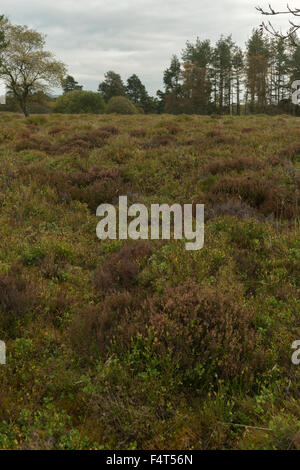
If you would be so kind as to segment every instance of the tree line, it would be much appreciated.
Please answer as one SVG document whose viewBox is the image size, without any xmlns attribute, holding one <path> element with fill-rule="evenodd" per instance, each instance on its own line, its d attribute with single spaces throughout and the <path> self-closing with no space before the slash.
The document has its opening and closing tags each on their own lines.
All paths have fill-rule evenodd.
<svg viewBox="0 0 300 470">
<path fill-rule="evenodd" d="M 298 107 L 292 104 L 291 98 L 293 81 L 300 79 L 300 44 L 294 31 L 287 37 L 265 34 L 263 27 L 253 30 L 243 50 L 233 41 L 232 36 L 222 37 L 213 45 L 209 39 L 202 40 L 197 38 L 195 42 L 187 42 L 180 56 L 173 55 L 169 66 L 163 73 L 163 90 L 158 90 L 155 97 L 151 97 L 138 75 L 132 74 L 124 84 L 120 75 L 112 70 L 107 72 L 96 93 L 87 91 L 70 75 L 62 62 L 56 60 L 52 54 L 45 50 L 45 36 L 25 26 L 13 25 L 3 15 L 0 19 L 0 78 L 5 80 L 8 91 L 6 111 L 20 109 L 26 116 L 31 112 L 64 112 L 68 113 L 91 112 L 117 112 L 125 114 L 141 113 L 232 114 L 298 112 Z M 52 100 L 49 96 L 49 87 L 62 87 L 62 96 Z"/>
<path fill-rule="evenodd" d="M 172 56 L 170 66 L 164 71 L 163 78 L 164 90 L 158 90 L 155 98 L 151 97 L 137 75 L 132 75 L 125 86 L 120 75 L 112 71 L 106 72 L 104 81 L 99 85 L 98 89 L 107 103 L 113 96 L 123 96 L 128 98 L 139 108 L 146 112 L 152 112 L 176 114 L 182 113 L 191 114 L 233 114 L 295 112 L 296 108 L 291 102 L 292 84 L 296 79 L 300 79 L 300 48 L 294 34 L 287 41 L 284 37 L 266 35 L 260 27 L 253 30 L 244 50 L 234 42 L 231 35 L 226 37 L 222 36 L 213 47 L 209 39 L 203 40 L 197 38 L 195 42 L 187 42 L 180 58 L 176 55 Z M 65 93 L 69 91 L 71 84 L 73 90 L 79 88 L 73 77 L 68 77 L 64 89 Z"/>
<path fill-rule="evenodd" d="M 230 114 L 275 112 L 293 112 L 295 107 L 291 102 L 292 85 L 293 81 L 300 78 L 300 47 L 295 41 L 288 41 L 280 37 L 268 36 L 263 33 L 262 29 L 258 28 L 253 30 L 244 50 L 234 43 L 231 36 L 220 38 L 213 47 L 210 41 L 197 39 L 194 43 L 188 42 L 181 55 L 181 61 L 175 54 L 172 58 L 170 66 L 164 71 L 164 92 L 159 92 L 163 105 L 164 111 L 170 113 L 192 113 L 207 114 L 211 113 Z"/>
</svg>

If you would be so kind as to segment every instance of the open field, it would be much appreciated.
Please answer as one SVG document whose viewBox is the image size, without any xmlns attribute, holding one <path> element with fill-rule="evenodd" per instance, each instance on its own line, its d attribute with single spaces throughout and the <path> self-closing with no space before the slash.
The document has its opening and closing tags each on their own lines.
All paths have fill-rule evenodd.
<svg viewBox="0 0 300 470">
<path fill-rule="evenodd" d="M 263 115 L 241 117 L 148 115 L 122 116 L 113 115 L 35 116 L 26 119 L 18 115 L 0 114 L 0 339 L 7 343 L 7 366 L 0 366 L 0 449 L 300 449 L 300 367 L 292 364 L 292 343 L 300 338 L 300 248 L 299 225 L 300 184 L 300 120 L 286 115 L 270 117 Z M 96 207 L 102 203 L 118 204 L 118 195 L 128 195 L 129 203 L 205 203 L 205 247 L 201 251 L 187 252 L 183 241 L 100 241 L 96 236 Z"/>
</svg>

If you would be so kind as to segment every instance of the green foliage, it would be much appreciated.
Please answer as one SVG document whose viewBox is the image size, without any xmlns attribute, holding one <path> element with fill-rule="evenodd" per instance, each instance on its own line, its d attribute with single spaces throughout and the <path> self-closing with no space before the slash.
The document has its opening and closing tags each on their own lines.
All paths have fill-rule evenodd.
<svg viewBox="0 0 300 470">
<path fill-rule="evenodd" d="M 91 113 L 96 114 L 103 113 L 105 109 L 105 104 L 101 94 L 89 91 L 74 90 L 69 92 L 66 94 L 59 97 L 56 101 L 54 108 L 54 112 L 58 113 L 69 114 Z"/>
<path fill-rule="evenodd" d="M 115 96 L 110 99 L 107 105 L 106 112 L 109 113 L 114 113 L 128 115 L 133 114 L 137 114 L 138 112 L 137 108 L 134 105 L 130 100 L 124 97 L 120 96 Z"/>
<path fill-rule="evenodd" d="M 127 97 L 139 108 L 146 112 L 153 112 L 155 109 L 155 103 L 153 99 L 148 94 L 145 87 L 142 83 L 138 76 L 134 74 L 130 77 L 129 77 L 127 81 L 126 92 Z"/>
<path fill-rule="evenodd" d="M 7 364 L 0 367 L 0 447 L 4 449 L 279 449 L 300 449 L 299 368 L 291 363 L 292 343 L 299 338 L 299 290 L 300 268 L 299 219 L 299 124 L 297 119 L 287 116 L 269 117 L 265 115 L 224 118 L 220 116 L 167 115 L 37 115 L 25 120 L 18 115 L 0 113 L 0 338 L 7 344 Z M 118 205 L 118 195 L 125 195 L 134 203 L 192 203 L 205 203 L 205 243 L 202 251 L 186 252 L 184 240 L 150 241 L 98 240 L 95 233 L 97 221 L 94 210 L 102 202 Z"/>
<path fill-rule="evenodd" d="M 102 95 L 103 96 L 106 103 L 113 97 L 125 96 L 126 92 L 126 89 L 120 75 L 112 71 L 110 71 L 105 74 L 105 80 L 101 83 L 100 84 L 98 90 Z"/>
<path fill-rule="evenodd" d="M 73 76 L 67 75 L 67 76 L 62 82 L 62 86 L 64 94 L 68 93 L 68 92 L 76 90 L 80 90 L 81 91 L 83 87 L 80 84 L 79 86 L 77 80 L 76 82 Z"/>
<path fill-rule="evenodd" d="M 5 81 L 8 88 L 16 99 L 26 118 L 29 115 L 28 102 L 29 97 L 39 92 L 46 92 L 49 87 L 59 85 L 66 71 L 64 64 L 58 61 L 54 58 L 53 54 L 45 50 L 45 39 L 44 35 L 26 26 L 16 25 L 12 25 L 5 17 L 0 20 L 0 25 L 3 29 L 5 36 L 6 44 L 1 53 L 0 74 Z"/>
<path fill-rule="evenodd" d="M 299 109 L 291 103 L 291 83 L 299 77 L 299 45 L 294 34 L 293 41 L 285 41 L 281 36 L 269 37 L 264 35 L 262 29 L 258 28 L 253 30 L 244 50 L 237 46 L 231 35 L 227 37 L 221 36 L 214 46 L 207 40 L 196 39 L 194 43 L 188 41 L 182 53 L 182 62 L 174 54 L 171 60 L 170 67 L 165 70 L 163 78 L 165 90 L 156 92 L 159 99 L 157 110 L 173 114 L 179 114 L 183 112 L 189 114 L 231 114 L 266 113 L 270 114 L 287 113 L 298 115 Z"/>
<path fill-rule="evenodd" d="M 0 15 L 0 54 L 2 53 L 1 52 L 5 47 L 6 46 L 5 35 L 3 28 L 2 23 L 5 19 L 3 15 Z M 0 59 L 1 59 L 1 55 L 0 55 Z"/>
</svg>

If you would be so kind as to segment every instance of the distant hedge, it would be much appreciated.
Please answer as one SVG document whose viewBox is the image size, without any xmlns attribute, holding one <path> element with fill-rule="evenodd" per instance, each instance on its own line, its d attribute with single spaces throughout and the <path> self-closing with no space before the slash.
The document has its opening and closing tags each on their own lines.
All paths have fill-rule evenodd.
<svg viewBox="0 0 300 470">
<path fill-rule="evenodd" d="M 107 108 L 107 113 L 128 114 L 138 114 L 138 110 L 134 104 L 128 99 L 126 97 L 118 96 L 117 97 L 113 97 L 108 101 Z"/>
<path fill-rule="evenodd" d="M 105 112 L 105 103 L 102 94 L 90 91 L 74 90 L 63 95 L 58 98 L 55 104 L 54 108 L 54 112 L 58 113 L 69 114 L 75 114 L 86 113 L 99 114 Z"/>
</svg>

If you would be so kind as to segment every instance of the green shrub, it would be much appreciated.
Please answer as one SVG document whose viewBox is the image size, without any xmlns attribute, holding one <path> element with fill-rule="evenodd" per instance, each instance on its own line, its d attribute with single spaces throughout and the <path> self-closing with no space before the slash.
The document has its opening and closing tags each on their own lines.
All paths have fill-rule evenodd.
<svg viewBox="0 0 300 470">
<path fill-rule="evenodd" d="M 118 97 L 112 97 L 109 101 L 107 107 L 107 113 L 114 113 L 127 115 L 130 114 L 138 114 L 138 111 L 134 104 L 128 99 L 124 97 L 120 96 Z"/>
<path fill-rule="evenodd" d="M 54 112 L 58 113 L 69 114 L 87 113 L 98 114 L 104 112 L 105 104 L 101 94 L 89 91 L 74 90 L 64 95 L 59 97 L 56 102 L 54 108 Z"/>
</svg>

